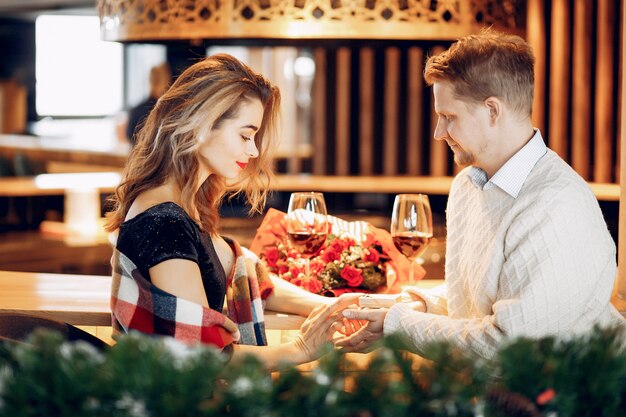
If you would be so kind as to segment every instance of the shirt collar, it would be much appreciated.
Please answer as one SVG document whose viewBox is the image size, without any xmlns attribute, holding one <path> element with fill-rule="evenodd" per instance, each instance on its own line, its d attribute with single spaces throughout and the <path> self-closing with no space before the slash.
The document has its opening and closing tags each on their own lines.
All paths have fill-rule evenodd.
<svg viewBox="0 0 626 417">
<path fill-rule="evenodd" d="M 535 133 L 529 142 L 515 154 L 489 179 L 485 171 L 476 167 L 471 167 L 468 173 L 469 178 L 476 187 L 486 190 L 497 187 L 501 189 L 514 198 L 517 198 L 525 181 L 536 163 L 547 153 L 547 149 L 540 132 L 537 128 Z"/>
</svg>

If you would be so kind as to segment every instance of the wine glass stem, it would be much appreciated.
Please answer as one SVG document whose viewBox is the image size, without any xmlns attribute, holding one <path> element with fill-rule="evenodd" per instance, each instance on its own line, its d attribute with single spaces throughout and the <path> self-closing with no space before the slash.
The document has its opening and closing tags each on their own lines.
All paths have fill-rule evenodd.
<svg viewBox="0 0 626 417">
<path fill-rule="evenodd" d="M 413 283 L 414 279 L 414 265 L 416 261 L 417 260 L 411 260 L 409 270 L 409 283 Z"/>
<path fill-rule="evenodd" d="M 310 274 L 310 260 L 307 256 L 305 259 L 305 278 L 308 279 Z"/>
</svg>

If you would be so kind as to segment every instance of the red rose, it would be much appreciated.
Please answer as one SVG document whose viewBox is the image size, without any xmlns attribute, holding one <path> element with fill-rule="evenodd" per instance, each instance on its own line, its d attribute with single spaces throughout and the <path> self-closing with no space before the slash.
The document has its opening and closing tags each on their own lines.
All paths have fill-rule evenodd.
<svg viewBox="0 0 626 417">
<path fill-rule="evenodd" d="M 375 263 L 379 262 L 380 258 L 380 255 L 378 251 L 374 248 L 370 248 L 367 253 L 365 257 L 366 261 Z"/>
<path fill-rule="evenodd" d="M 322 289 L 322 284 L 319 280 L 315 278 L 311 278 L 308 282 L 308 288 L 307 286 L 308 291 L 312 292 L 313 293 L 319 293 Z"/>
<path fill-rule="evenodd" d="M 290 272 L 293 278 L 297 278 L 303 271 L 299 268 L 297 266 L 293 266 L 289 268 L 289 272 Z"/>
<path fill-rule="evenodd" d="M 348 249 L 356 244 L 356 241 L 354 239 L 350 238 L 346 238 L 345 241 Z"/>
<path fill-rule="evenodd" d="M 304 288 L 305 281 L 304 280 L 304 275 L 299 276 L 301 277 L 293 277 L 291 281 L 290 282 L 297 286 Z"/>
<path fill-rule="evenodd" d="M 269 267 L 275 267 L 277 264 L 277 262 L 280 258 L 280 254 L 277 247 L 269 247 L 265 249 L 264 254 L 265 259 Z"/>
<path fill-rule="evenodd" d="M 334 251 L 335 250 L 326 250 L 323 255 L 322 258 L 326 263 L 330 263 L 341 258 L 339 253 Z"/>
<path fill-rule="evenodd" d="M 316 276 L 318 275 L 324 270 L 326 263 L 321 260 L 318 258 L 315 259 L 310 261 L 310 275 L 312 276 Z"/>
<path fill-rule="evenodd" d="M 348 285 L 352 287 L 357 287 L 362 283 L 363 279 L 361 272 L 362 271 L 358 269 L 347 264 L 342 270 L 340 276 L 347 281 Z"/>
<path fill-rule="evenodd" d="M 345 249 L 348 247 L 347 242 L 341 239 L 336 239 L 331 242 L 330 247 L 334 252 L 340 253 Z"/>
<path fill-rule="evenodd" d="M 287 263 L 283 261 L 279 261 L 278 263 L 277 261 L 278 270 L 279 274 L 286 274 L 289 270 L 288 264 Z"/>
<path fill-rule="evenodd" d="M 544 391 L 537 396 L 536 400 L 537 404 L 542 405 L 544 405 L 550 402 L 556 395 L 556 393 L 554 389 L 550 388 Z"/>
</svg>

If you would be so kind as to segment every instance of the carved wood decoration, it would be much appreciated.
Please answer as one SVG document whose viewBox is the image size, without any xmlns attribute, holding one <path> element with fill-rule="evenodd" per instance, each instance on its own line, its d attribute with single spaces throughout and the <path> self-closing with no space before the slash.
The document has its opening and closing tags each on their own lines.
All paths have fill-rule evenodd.
<svg viewBox="0 0 626 417">
<path fill-rule="evenodd" d="M 525 0 L 341 0 L 186 0 L 182 1 L 162 0 L 97 0 L 103 39 L 113 41 L 141 41 L 244 38 L 249 39 L 409 39 L 442 40 L 455 39 L 474 32 L 485 26 L 493 26 L 511 32 L 522 32 L 525 25 Z"/>
</svg>

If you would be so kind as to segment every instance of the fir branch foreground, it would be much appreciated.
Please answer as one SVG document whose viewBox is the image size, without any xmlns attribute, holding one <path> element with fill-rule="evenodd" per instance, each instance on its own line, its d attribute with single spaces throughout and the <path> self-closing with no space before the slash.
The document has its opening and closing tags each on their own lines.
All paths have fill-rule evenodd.
<svg viewBox="0 0 626 417">
<path fill-rule="evenodd" d="M 271 376 L 254 357 L 227 366 L 227 358 L 210 348 L 188 349 L 169 341 L 136 334 L 122 337 L 115 346 L 102 353 L 81 342 L 67 343 L 58 334 L 42 331 L 34 334 L 27 344 L 0 344 L 0 416 L 63 416 L 72 417 L 91 416 L 246 416 L 281 417 L 470 416 L 626 416 L 626 334 L 616 329 L 597 329 L 588 336 L 564 342 L 549 338 L 538 340 L 520 339 L 502 348 L 495 360 L 489 362 L 458 351 L 445 344 L 432 345 L 428 351 L 433 362 L 418 369 L 404 352 L 404 342 L 397 338 L 386 338 L 375 353 L 367 371 L 345 372 L 349 364 L 345 355 L 330 349 L 313 372 L 301 372 L 290 366 Z"/>
</svg>

